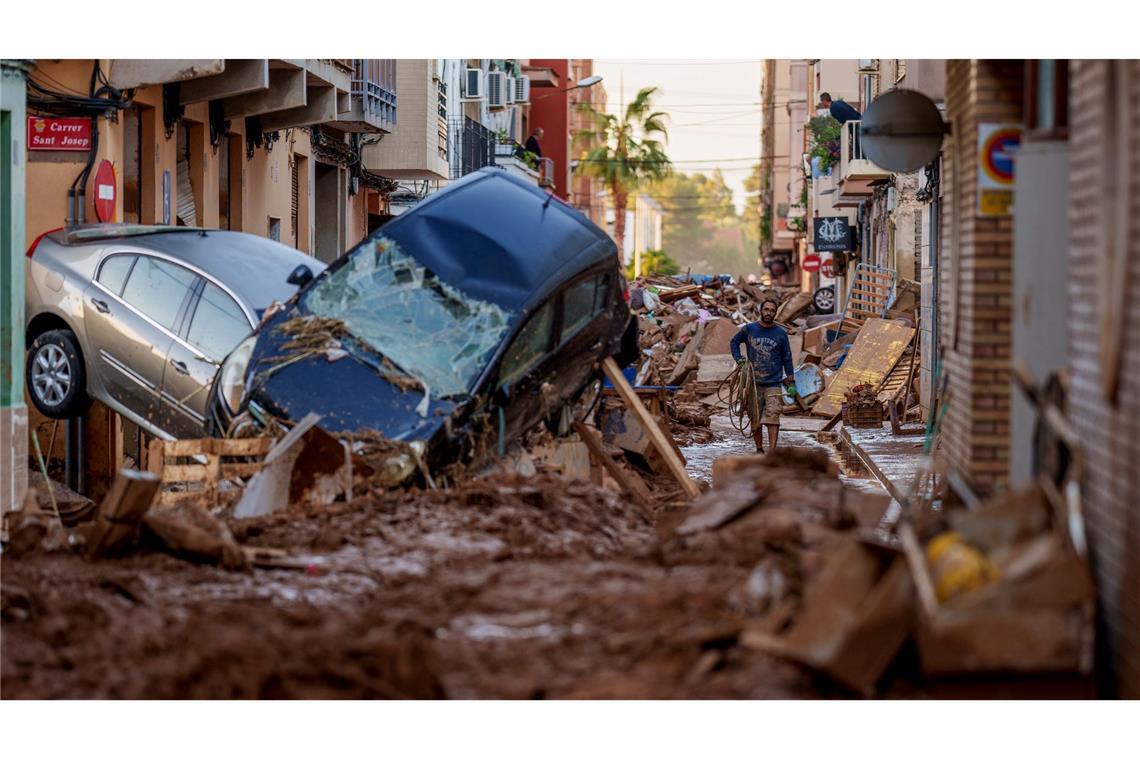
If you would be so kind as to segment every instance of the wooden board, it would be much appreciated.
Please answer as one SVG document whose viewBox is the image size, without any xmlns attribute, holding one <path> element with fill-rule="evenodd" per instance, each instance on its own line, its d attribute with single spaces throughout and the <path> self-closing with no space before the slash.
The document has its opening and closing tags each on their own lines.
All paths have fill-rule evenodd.
<svg viewBox="0 0 1140 760">
<path fill-rule="evenodd" d="M 859 383 L 867 383 L 877 388 L 894 368 L 914 335 L 914 329 L 894 322 L 875 318 L 866 321 L 842 365 L 813 409 L 813 415 L 829 417 L 840 411 L 844 402 L 846 391 Z"/>
<path fill-rule="evenodd" d="M 600 437 L 578 420 L 574 420 L 572 424 L 575 431 L 586 445 L 594 461 L 601 465 L 627 494 L 641 507 L 649 507 L 651 499 L 649 489 L 642 480 L 636 474 L 622 468 L 606 453 Z"/>
<path fill-rule="evenodd" d="M 642 403 L 611 356 L 607 357 L 602 364 L 605 374 L 624 401 L 626 408 L 633 412 L 651 439 L 672 474 L 691 498 L 700 495 L 700 489 L 689 476 L 672 443 Z"/>
</svg>

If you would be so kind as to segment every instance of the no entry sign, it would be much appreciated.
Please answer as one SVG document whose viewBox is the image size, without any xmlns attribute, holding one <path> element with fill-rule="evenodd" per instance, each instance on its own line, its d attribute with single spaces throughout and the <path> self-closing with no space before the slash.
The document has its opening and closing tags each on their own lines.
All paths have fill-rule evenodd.
<svg viewBox="0 0 1140 760">
<path fill-rule="evenodd" d="M 801 270 L 808 272 L 815 272 L 820 270 L 821 266 L 821 260 L 819 254 L 812 253 L 804 256 L 801 262 Z"/>
<path fill-rule="evenodd" d="M 107 160 L 103 160 L 100 164 L 94 179 L 94 205 L 97 217 L 102 222 L 115 222 L 116 196 L 116 185 L 113 164 Z"/>
<path fill-rule="evenodd" d="M 86 118 L 61 118 L 27 117 L 27 150 L 88 151 L 92 146 L 91 120 Z"/>
</svg>

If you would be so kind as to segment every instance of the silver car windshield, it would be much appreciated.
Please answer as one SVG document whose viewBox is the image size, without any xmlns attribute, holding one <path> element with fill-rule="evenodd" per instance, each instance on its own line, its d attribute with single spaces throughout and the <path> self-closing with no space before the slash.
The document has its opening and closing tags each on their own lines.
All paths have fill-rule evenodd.
<svg viewBox="0 0 1140 760">
<path fill-rule="evenodd" d="M 382 354 L 425 385 L 433 396 L 445 397 L 468 393 L 505 335 L 512 313 L 494 304 L 478 300 L 445 283 L 385 237 L 366 242 L 349 261 L 313 287 L 305 296 L 304 305 L 315 315 L 342 320 L 351 334 Z"/>
</svg>

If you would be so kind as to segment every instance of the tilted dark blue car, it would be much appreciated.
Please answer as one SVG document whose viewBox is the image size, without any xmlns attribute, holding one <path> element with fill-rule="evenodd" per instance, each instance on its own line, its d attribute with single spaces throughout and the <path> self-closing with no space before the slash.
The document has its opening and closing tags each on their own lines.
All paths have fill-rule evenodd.
<svg viewBox="0 0 1140 760">
<path fill-rule="evenodd" d="M 612 354 L 630 361 L 636 351 L 636 325 L 627 306 L 628 290 L 613 240 L 577 210 L 499 169 L 487 168 L 456 182 L 385 225 L 311 281 L 226 358 L 213 385 L 209 405 L 211 434 L 221 436 L 239 434 L 244 426 L 265 427 L 274 418 L 289 424 L 315 411 L 324 430 L 341 434 L 371 429 L 394 441 L 423 441 L 429 465 L 470 460 L 497 451 L 573 399 L 599 375 L 598 362 Z"/>
</svg>

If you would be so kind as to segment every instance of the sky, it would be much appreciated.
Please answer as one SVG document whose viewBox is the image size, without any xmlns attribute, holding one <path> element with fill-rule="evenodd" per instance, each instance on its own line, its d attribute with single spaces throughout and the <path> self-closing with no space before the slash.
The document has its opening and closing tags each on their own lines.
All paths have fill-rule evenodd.
<svg viewBox="0 0 1140 760">
<path fill-rule="evenodd" d="M 676 170 L 692 173 L 720 168 L 733 194 L 738 211 L 742 209 L 745 194 L 742 182 L 760 156 L 760 101 L 761 59 L 726 58 L 672 59 L 594 58 L 594 72 L 602 77 L 607 96 L 607 111 L 617 113 L 623 98 L 627 104 L 641 87 L 657 85 L 660 89 L 655 101 L 659 109 L 670 113 L 668 151 Z"/>
</svg>

